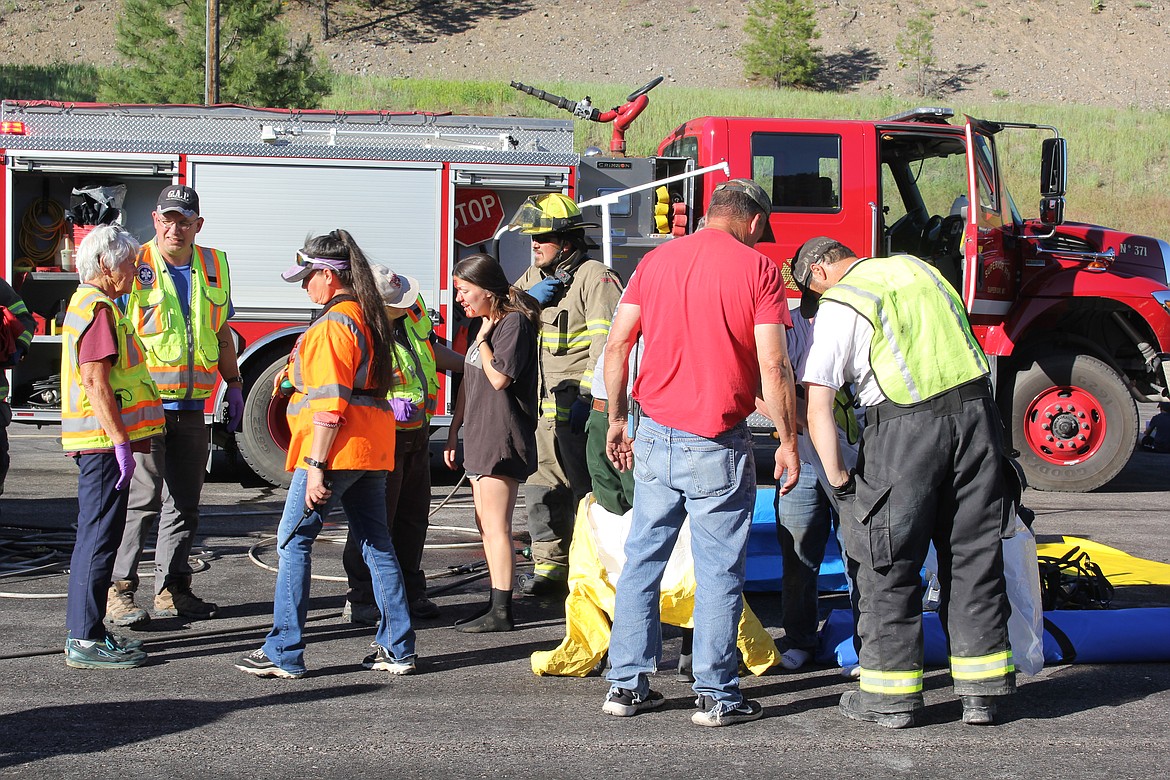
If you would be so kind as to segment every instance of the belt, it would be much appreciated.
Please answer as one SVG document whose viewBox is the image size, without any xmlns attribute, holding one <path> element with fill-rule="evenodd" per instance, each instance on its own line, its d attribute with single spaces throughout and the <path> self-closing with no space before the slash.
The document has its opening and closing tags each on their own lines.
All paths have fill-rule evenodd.
<svg viewBox="0 0 1170 780">
<path fill-rule="evenodd" d="M 868 407 L 866 411 L 867 424 L 876 424 L 880 422 L 916 412 L 929 411 L 936 417 L 957 413 L 964 402 L 979 399 L 988 399 L 992 397 L 989 381 L 985 376 L 959 386 L 928 400 L 906 406 L 900 406 L 888 401 Z"/>
<path fill-rule="evenodd" d="M 608 412 L 608 403 L 606 399 L 602 399 L 594 398 L 592 402 L 592 409 L 604 414 Z"/>
</svg>

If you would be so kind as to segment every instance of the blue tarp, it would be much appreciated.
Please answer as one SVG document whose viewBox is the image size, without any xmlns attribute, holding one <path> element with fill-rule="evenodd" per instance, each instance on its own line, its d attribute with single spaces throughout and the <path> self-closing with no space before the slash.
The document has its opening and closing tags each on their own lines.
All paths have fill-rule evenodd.
<svg viewBox="0 0 1170 780">
<path fill-rule="evenodd" d="M 781 588 L 782 561 L 776 527 L 775 488 L 762 488 L 758 490 L 749 539 L 745 590 L 751 592 L 778 592 Z M 845 592 L 847 588 L 844 565 L 835 535 L 830 534 L 818 580 L 818 589 L 823 592 Z"/>
</svg>

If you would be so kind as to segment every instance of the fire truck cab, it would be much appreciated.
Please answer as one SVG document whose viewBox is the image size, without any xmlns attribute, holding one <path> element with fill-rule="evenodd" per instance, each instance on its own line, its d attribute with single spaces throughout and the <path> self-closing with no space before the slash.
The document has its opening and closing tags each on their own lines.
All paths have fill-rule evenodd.
<svg viewBox="0 0 1170 780">
<path fill-rule="evenodd" d="M 1165 400 L 1170 367 L 1169 247 L 1165 241 L 1096 226 L 1063 221 L 1067 146 L 1054 127 L 973 120 L 952 123 L 950 109 L 925 108 L 877 121 L 705 117 L 685 123 L 659 145 L 660 155 L 691 157 L 699 167 L 727 161 L 733 177 L 751 177 L 772 194 L 772 227 L 778 243 L 758 246 L 784 268 L 793 296 L 789 262 L 803 241 L 818 235 L 833 236 L 862 256 L 916 255 L 932 263 L 963 297 L 975 333 L 991 361 L 998 403 L 1030 485 L 1041 489 L 1087 491 L 1106 483 L 1129 461 L 1139 439 L 1137 402 Z M 1023 219 L 1004 183 L 995 141 L 1007 132 L 1043 132 L 1039 218 Z M 695 204 L 704 204 L 720 178 L 709 175 L 696 184 Z"/>
</svg>

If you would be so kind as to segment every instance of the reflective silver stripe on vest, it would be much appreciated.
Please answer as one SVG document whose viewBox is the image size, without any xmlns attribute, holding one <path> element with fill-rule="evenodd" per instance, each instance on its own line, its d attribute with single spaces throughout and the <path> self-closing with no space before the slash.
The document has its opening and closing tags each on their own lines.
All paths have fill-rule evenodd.
<svg viewBox="0 0 1170 780">
<path fill-rule="evenodd" d="M 875 309 L 878 313 L 883 332 L 898 366 L 913 402 L 918 402 L 922 399 L 917 387 L 912 378 L 909 367 L 900 349 L 890 322 L 886 316 L 884 307 L 880 305 L 882 300 L 881 296 L 848 284 L 843 281 L 836 285 L 876 304 Z"/>
<path fill-rule="evenodd" d="M 318 320 L 318 322 L 331 322 L 339 324 L 350 330 L 355 336 L 360 354 L 363 358 L 359 364 L 355 374 L 354 387 L 365 387 L 368 382 L 369 373 L 372 363 L 372 358 L 368 343 L 361 329 L 353 318 L 343 313 L 331 310 Z"/>
</svg>

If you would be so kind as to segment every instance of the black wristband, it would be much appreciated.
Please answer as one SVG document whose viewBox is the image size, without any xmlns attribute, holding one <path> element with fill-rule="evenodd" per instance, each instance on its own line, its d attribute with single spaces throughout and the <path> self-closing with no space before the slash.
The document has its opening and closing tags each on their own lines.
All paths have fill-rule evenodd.
<svg viewBox="0 0 1170 780">
<path fill-rule="evenodd" d="M 306 455 L 303 459 L 304 463 L 311 467 L 323 470 L 327 469 L 328 465 L 326 461 L 318 461 Z"/>
<path fill-rule="evenodd" d="M 236 377 L 226 378 L 223 380 L 225 384 L 229 384 L 238 383 L 242 385 L 242 381 L 241 377 L 237 375 Z"/>
</svg>

